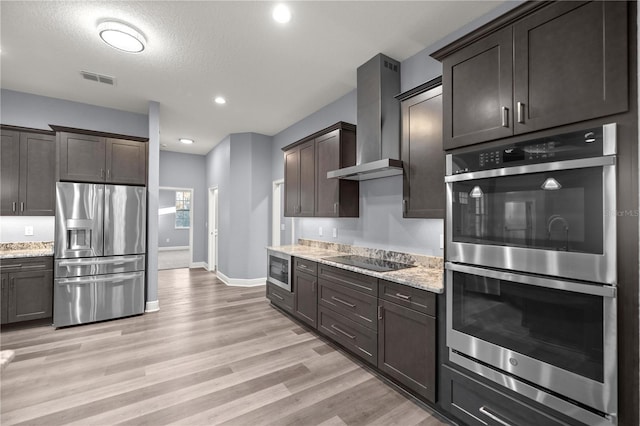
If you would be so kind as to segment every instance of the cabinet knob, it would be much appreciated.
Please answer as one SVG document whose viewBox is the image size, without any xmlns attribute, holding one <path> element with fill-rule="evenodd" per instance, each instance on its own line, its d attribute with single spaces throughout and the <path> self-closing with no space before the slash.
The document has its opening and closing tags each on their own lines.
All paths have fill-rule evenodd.
<svg viewBox="0 0 640 426">
<path fill-rule="evenodd" d="M 517 119 L 518 123 L 523 124 L 524 124 L 524 107 L 525 107 L 524 103 L 520 102 L 517 102 Z"/>
<path fill-rule="evenodd" d="M 502 124 L 501 122 L 502 127 L 508 128 L 509 126 L 509 114 L 508 116 L 509 111 L 507 107 L 503 106 L 502 105 L 501 110 Z"/>
</svg>

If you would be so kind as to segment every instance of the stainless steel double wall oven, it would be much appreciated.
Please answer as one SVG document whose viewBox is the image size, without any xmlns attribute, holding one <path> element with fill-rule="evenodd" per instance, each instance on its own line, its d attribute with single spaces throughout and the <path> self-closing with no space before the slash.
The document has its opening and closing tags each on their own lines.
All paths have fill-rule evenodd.
<svg viewBox="0 0 640 426">
<path fill-rule="evenodd" d="M 608 124 L 601 127 L 539 139 L 447 155 L 447 214 L 446 218 L 447 244 L 446 282 L 447 300 L 447 340 L 451 361 L 588 424 L 617 424 L 616 258 L 616 124 Z"/>
</svg>

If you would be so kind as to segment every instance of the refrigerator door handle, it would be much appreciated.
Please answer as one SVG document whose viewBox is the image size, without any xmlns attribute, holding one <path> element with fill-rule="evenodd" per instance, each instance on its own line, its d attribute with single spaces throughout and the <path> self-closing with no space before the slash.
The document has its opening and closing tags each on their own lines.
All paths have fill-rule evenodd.
<svg viewBox="0 0 640 426">
<path fill-rule="evenodd" d="M 78 285 L 98 283 L 104 282 L 115 283 L 124 281 L 141 276 L 145 273 L 141 271 L 139 272 L 120 274 L 115 274 L 96 277 L 79 277 L 63 279 L 56 279 L 56 285 L 60 286 L 65 285 Z"/>
</svg>

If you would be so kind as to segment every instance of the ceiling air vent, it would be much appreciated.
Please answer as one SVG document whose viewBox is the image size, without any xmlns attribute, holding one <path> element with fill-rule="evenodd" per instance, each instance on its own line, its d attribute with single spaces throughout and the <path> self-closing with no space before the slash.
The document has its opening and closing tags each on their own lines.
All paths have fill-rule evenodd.
<svg viewBox="0 0 640 426">
<path fill-rule="evenodd" d="M 81 74 L 84 79 L 109 85 L 113 86 L 114 84 L 115 86 L 115 77 L 113 77 L 85 71 L 80 71 Z"/>
</svg>

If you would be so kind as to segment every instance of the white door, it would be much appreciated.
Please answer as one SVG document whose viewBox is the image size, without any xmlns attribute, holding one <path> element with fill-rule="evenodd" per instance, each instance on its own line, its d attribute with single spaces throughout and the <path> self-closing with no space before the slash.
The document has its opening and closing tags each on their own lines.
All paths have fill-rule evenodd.
<svg viewBox="0 0 640 426">
<path fill-rule="evenodd" d="M 209 215 L 208 222 L 209 226 L 208 233 L 208 267 L 209 271 L 217 271 L 218 255 L 217 257 L 218 249 L 218 187 L 209 188 Z"/>
</svg>

